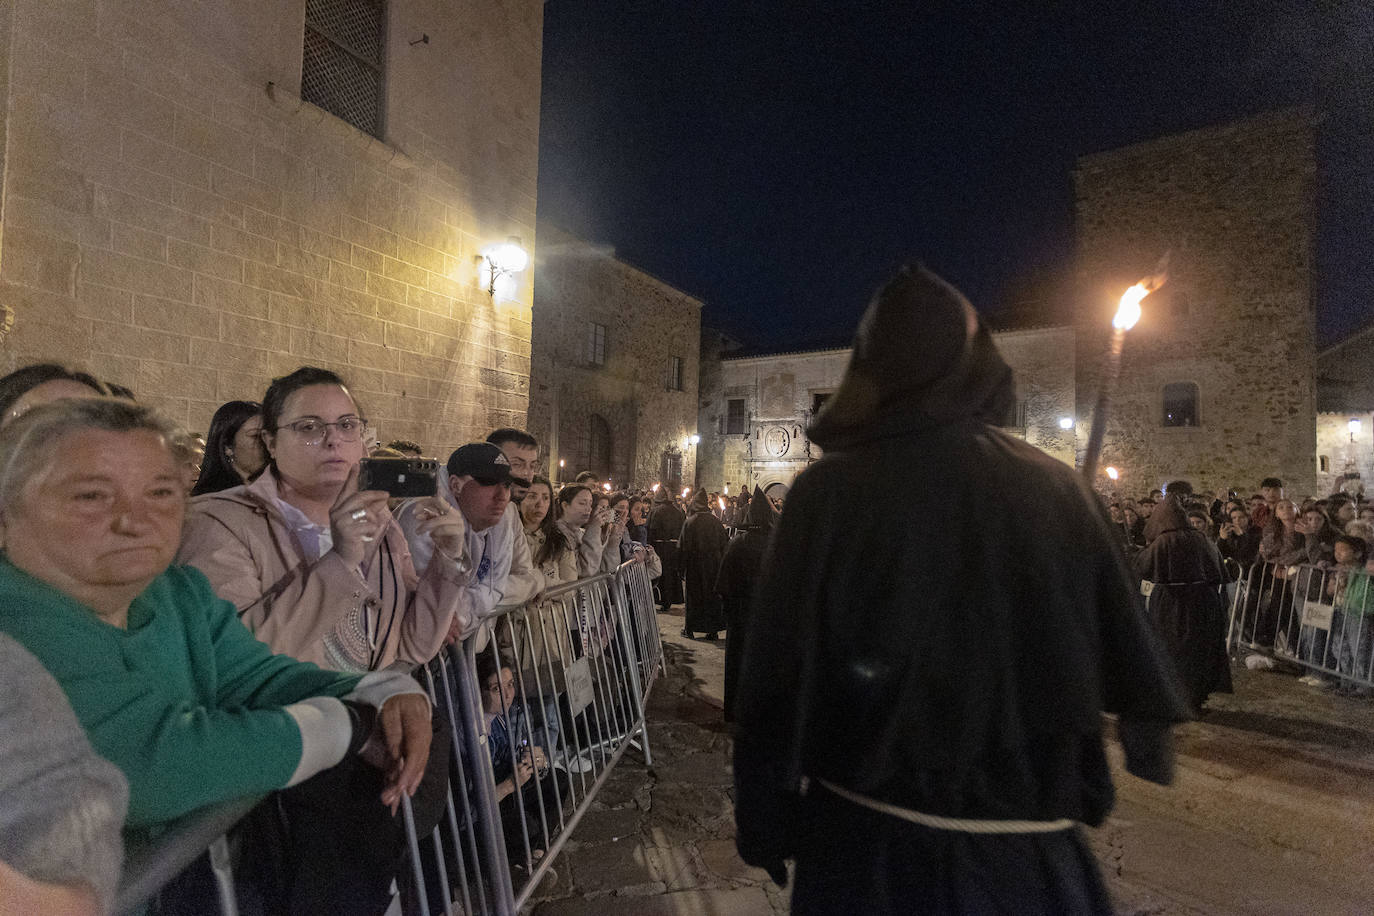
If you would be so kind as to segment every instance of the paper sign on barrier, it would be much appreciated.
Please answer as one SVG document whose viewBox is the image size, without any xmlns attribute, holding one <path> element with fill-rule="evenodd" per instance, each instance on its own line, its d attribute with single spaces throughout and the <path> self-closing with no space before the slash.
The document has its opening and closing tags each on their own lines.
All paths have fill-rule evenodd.
<svg viewBox="0 0 1374 916">
<path fill-rule="evenodd" d="M 1313 600 L 1306 600 L 1301 625 L 1329 631 L 1331 627 L 1333 615 L 1333 605 Z"/>
<path fill-rule="evenodd" d="M 566 684 L 571 715 L 575 716 L 588 706 L 592 701 L 594 691 L 590 667 L 588 659 L 584 656 L 578 659 L 566 668 Z"/>
</svg>

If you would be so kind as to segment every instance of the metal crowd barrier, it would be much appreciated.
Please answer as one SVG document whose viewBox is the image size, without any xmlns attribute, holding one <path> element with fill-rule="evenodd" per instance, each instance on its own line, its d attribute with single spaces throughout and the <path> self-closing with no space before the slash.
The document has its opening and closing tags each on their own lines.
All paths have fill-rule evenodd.
<svg viewBox="0 0 1374 916">
<path fill-rule="evenodd" d="M 1362 568 L 1351 570 L 1325 566 L 1256 562 L 1238 578 L 1232 603 L 1227 646 L 1267 654 L 1357 686 L 1374 688 L 1374 578 Z"/>
<path fill-rule="evenodd" d="M 402 799 L 412 885 L 408 912 L 511 916 L 524 907 L 620 758 L 632 746 L 652 763 L 644 710 L 653 682 L 662 671 L 663 655 L 650 580 L 642 561 L 631 560 L 615 570 L 550 589 L 539 603 L 498 609 L 487 621 L 492 637 L 479 653 L 473 639 L 446 651 L 418 672 L 434 704 L 434 715 L 445 717 L 453 742 L 443 814 L 432 831 L 421 837 L 409 798 Z M 191 862 L 208 850 L 222 916 L 236 916 L 237 907 L 225 835 L 258 802 L 255 798 L 192 815 L 152 846 L 128 857 L 114 912 L 135 912 Z M 503 773 L 499 781 L 490 750 L 497 734 L 520 754 L 537 755 L 548 765 L 522 782 Z M 485 689 L 476 675 L 481 664 L 509 668 L 514 682 L 514 698 Z"/>
</svg>

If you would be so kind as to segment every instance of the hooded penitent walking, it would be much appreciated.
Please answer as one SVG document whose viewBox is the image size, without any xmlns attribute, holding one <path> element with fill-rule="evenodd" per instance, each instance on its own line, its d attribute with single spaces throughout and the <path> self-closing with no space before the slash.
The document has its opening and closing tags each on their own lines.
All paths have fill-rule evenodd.
<svg viewBox="0 0 1374 916">
<path fill-rule="evenodd" d="M 1204 534 L 1192 528 L 1177 496 L 1171 493 L 1155 508 L 1146 527 L 1147 547 L 1134 560 L 1140 579 L 1149 584 L 1148 615 L 1172 655 L 1193 708 L 1199 711 L 1211 692 L 1231 692 L 1231 679 L 1226 647 L 1227 615 L 1220 588 L 1225 579 L 1218 551 Z"/>
<path fill-rule="evenodd" d="M 688 517 L 683 527 L 680 538 L 680 562 L 686 590 L 684 635 L 690 637 L 699 632 L 714 639 L 725 623 L 720 601 L 716 591 L 717 579 L 728 539 L 724 526 L 712 513 L 706 490 L 698 490 L 694 496 Z"/>
<path fill-rule="evenodd" d="M 647 528 L 650 543 L 662 561 L 663 571 L 659 581 L 659 587 L 662 612 L 666 613 L 672 605 L 682 603 L 681 572 L 678 558 L 679 550 L 679 540 L 686 516 L 673 502 L 665 489 L 655 495 L 653 508 L 649 516 Z"/>
<path fill-rule="evenodd" d="M 738 523 L 741 532 L 727 546 L 720 568 L 716 589 L 721 598 L 727 631 L 724 682 L 724 719 L 728 722 L 734 721 L 734 706 L 752 598 L 762 566 L 763 557 L 776 513 L 771 504 L 756 486 L 753 498 L 743 510 L 743 521 Z"/>
<path fill-rule="evenodd" d="M 736 714 L 735 759 L 737 842 L 742 858 L 785 882 L 784 858 L 796 858 L 795 914 L 1015 913 L 1026 914 L 1109 913 L 1110 902 L 1078 823 L 1100 824 L 1112 805 L 1113 789 L 1103 745 L 1103 712 L 1115 712 L 1130 771 L 1164 784 L 1171 776 L 1169 724 L 1189 717 L 1169 660 L 1150 628 L 1107 516 L 1075 471 L 996 427 L 1014 403 L 1012 376 L 974 310 L 956 290 L 921 268 L 904 270 L 874 299 L 860 325 L 846 377 L 809 432 L 826 454 L 795 481 L 769 547 L 748 630 Z M 896 470 L 917 483 L 906 491 L 911 517 L 952 520 L 938 526 L 894 525 L 882 507 L 856 518 L 854 498 Z M 1002 506 L 1002 525 L 983 522 L 988 504 Z"/>
</svg>

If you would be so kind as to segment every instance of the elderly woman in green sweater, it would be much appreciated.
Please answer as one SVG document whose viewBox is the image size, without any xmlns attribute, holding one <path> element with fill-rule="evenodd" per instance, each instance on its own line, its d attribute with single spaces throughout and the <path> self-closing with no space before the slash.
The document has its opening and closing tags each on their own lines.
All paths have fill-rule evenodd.
<svg viewBox="0 0 1374 916">
<path fill-rule="evenodd" d="M 232 604 L 216 597 L 203 575 L 193 568 L 170 566 L 179 544 L 186 499 L 172 450 L 175 429 L 147 407 L 109 398 L 64 400 L 34 408 L 0 431 L 0 629 L 21 643 L 56 677 L 97 752 L 123 770 L 130 788 L 127 827 L 146 834 L 201 806 L 290 787 L 283 800 L 321 783 L 330 773 L 355 750 L 377 763 L 374 799 L 339 797 L 334 804 L 341 815 L 358 822 L 347 809 L 369 805 L 391 818 L 403 794 L 414 794 L 425 770 L 432 735 L 428 700 L 413 679 L 391 671 L 347 676 L 273 653 L 241 624 Z M 346 861 L 314 862 L 292 881 L 315 882 L 283 890 L 293 899 L 336 912 L 381 912 L 399 848 L 380 852 L 370 874 L 367 853 L 349 849 Z M 318 844 L 296 854 L 317 859 L 330 853 Z M 354 835 L 340 840 L 366 846 L 371 838 Z"/>
</svg>

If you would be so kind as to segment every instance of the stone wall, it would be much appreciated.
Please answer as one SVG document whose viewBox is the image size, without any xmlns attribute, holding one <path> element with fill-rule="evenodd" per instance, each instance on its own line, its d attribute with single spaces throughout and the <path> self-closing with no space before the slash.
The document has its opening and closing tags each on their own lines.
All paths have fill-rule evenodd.
<svg viewBox="0 0 1374 916">
<path fill-rule="evenodd" d="M 1096 397 L 1100 367 L 1118 299 L 1128 286 L 1150 273 L 1165 250 L 1172 251 L 1169 284 L 1145 300 L 1143 320 L 1128 335 L 1102 463 L 1121 468 L 1123 490 L 1142 493 L 1171 478 L 1184 477 L 1207 489 L 1229 486 L 1252 491 L 1263 477 L 1276 474 L 1291 482 L 1292 492 L 1309 491 L 1315 484 L 1314 324 L 1312 282 L 1315 175 L 1314 124 L 1311 114 L 1302 110 L 1274 113 L 1083 158 L 1075 171 L 1078 248 L 1077 343 L 1079 420 L 1085 421 Z M 1162 401 L 1164 385 L 1190 381 L 1199 387 L 1199 425 L 1190 428 L 1164 427 Z"/>
<path fill-rule="evenodd" d="M 0 8 L 0 51 L 6 61 L 0 301 L 15 324 L 2 349 L 5 370 L 38 359 L 70 361 L 127 387 L 190 427 L 204 429 L 215 406 L 228 399 L 260 397 L 269 379 L 306 362 L 339 369 L 349 380 L 382 437 L 412 437 L 439 454 L 496 426 L 523 423 L 527 407 L 532 286 L 526 274 L 514 301 L 496 305 L 477 283 L 474 254 L 512 234 L 534 249 L 542 21 L 541 0 L 476 0 L 459 15 L 443 0 L 393 0 L 388 5 L 383 139 L 377 139 L 299 99 L 305 1 L 17 0 Z"/>
<path fill-rule="evenodd" d="M 1290 495 L 1299 496 L 1305 495 L 1324 496 L 1340 490 L 1358 474 L 1358 482 L 1348 485 L 1374 495 L 1374 411 L 1363 410 L 1348 412 L 1320 412 L 1316 418 L 1316 448 L 1317 454 L 1316 489 L 1309 493 L 1296 490 L 1290 486 L 1288 490 Z M 1359 429 L 1352 431 L 1350 420 L 1359 420 Z"/>
<path fill-rule="evenodd" d="M 613 253 L 546 224 L 540 224 L 541 252 L 536 268 L 529 430 L 538 438 L 553 478 L 570 481 L 583 469 L 610 474 L 615 485 L 651 486 L 662 478 L 666 454 L 681 460 L 681 478 L 688 486 L 695 478 L 696 447 L 683 442 L 696 433 L 701 301 L 615 258 Z M 609 466 L 593 454 L 595 417 L 601 417 L 609 434 Z M 591 325 L 604 326 L 604 365 L 594 365 L 588 354 Z M 672 357 L 681 358 L 682 390 L 670 389 L 669 372 Z"/>
<path fill-rule="evenodd" d="M 713 383 L 701 392 L 701 484 L 716 491 L 727 485 L 733 494 L 741 487 L 786 485 L 822 452 L 805 436 L 816 397 L 837 390 L 849 362 L 851 350 L 845 349 L 719 358 L 719 367 L 702 371 Z M 1023 403 L 1024 425 L 1007 430 L 1071 465 L 1075 459 L 1076 430 L 1060 430 L 1059 418 L 1074 416 L 1074 329 L 1067 326 L 996 332 L 994 342 L 1014 372 L 1018 401 Z M 728 404 L 733 398 L 745 401 L 745 428 L 742 434 L 727 434 Z"/>
</svg>

